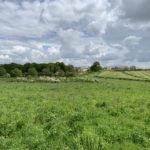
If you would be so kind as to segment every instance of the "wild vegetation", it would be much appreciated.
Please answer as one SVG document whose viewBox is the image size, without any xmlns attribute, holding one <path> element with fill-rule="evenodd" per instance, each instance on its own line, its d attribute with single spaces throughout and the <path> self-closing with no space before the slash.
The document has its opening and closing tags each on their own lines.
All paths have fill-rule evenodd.
<svg viewBox="0 0 150 150">
<path fill-rule="evenodd" d="M 113 79 L 105 79 L 96 77 L 102 73 L 81 74 L 79 77 L 66 78 L 66 79 L 61 78 L 58 82 L 54 83 L 34 82 L 35 83 L 21 82 L 11 82 L 7 80 L 1 79 L 0 84 L 0 149 L 3 150 L 34 150 L 41 149 L 50 150 L 48 149 L 57 150 L 57 149 L 64 150 L 122 150 L 146 150 L 150 149 L 150 96 L 149 92 L 150 86 L 149 82 L 144 82 Z M 53 78 L 54 82 L 57 78 Z"/>
</svg>

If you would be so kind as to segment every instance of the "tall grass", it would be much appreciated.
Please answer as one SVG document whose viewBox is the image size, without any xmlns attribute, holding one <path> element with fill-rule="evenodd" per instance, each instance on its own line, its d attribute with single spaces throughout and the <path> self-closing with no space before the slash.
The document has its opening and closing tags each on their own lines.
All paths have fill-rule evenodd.
<svg viewBox="0 0 150 150">
<path fill-rule="evenodd" d="M 143 82 L 123 80 L 100 79 L 99 77 L 98 82 L 84 82 L 80 81 L 76 82 L 61 82 L 53 83 L 35 82 L 31 83 L 25 82 L 12 82 L 0 81 L 0 149 L 3 150 L 75 150 L 132 150 L 146 150 L 150 149 L 150 92 L 149 94 L 150 84 L 147 82 Z"/>
</svg>

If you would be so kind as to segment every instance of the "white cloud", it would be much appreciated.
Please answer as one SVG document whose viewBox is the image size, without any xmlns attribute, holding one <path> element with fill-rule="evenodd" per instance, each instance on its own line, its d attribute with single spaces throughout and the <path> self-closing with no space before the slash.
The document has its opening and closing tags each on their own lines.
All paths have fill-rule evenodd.
<svg viewBox="0 0 150 150">
<path fill-rule="evenodd" d="M 124 37 L 123 43 L 127 46 L 134 46 L 139 44 L 142 39 L 142 37 L 140 37 L 131 35 L 129 36 L 125 38 Z"/>
<path fill-rule="evenodd" d="M 100 29 L 99 27 L 99 32 L 103 32 L 106 27 L 107 23 L 112 22 L 117 18 L 113 16 L 112 11 L 106 11 L 110 4 L 106 1 L 99 1 L 95 0 L 92 2 L 89 0 L 85 0 L 84 2 L 80 0 L 73 1 L 65 0 L 51 1 L 47 0 L 42 3 L 39 0 L 31 2 L 27 1 L 23 1 L 21 7 L 18 3 L 14 3 L 10 1 L 5 1 L 0 3 L 0 19 L 1 35 L 14 36 L 31 37 L 35 36 L 36 37 L 40 37 L 44 35 L 48 32 L 53 31 L 57 32 L 58 29 L 63 28 L 70 27 L 74 26 L 75 22 L 79 27 L 81 24 L 81 22 L 86 20 L 86 25 L 84 28 L 88 30 L 87 28 L 89 24 L 93 21 L 97 21 L 99 18 L 99 24 L 102 23 Z M 78 28 L 78 31 L 82 29 Z"/>
<path fill-rule="evenodd" d="M 9 62 L 11 59 L 9 56 L 10 55 L 4 55 L 0 54 L 0 63 L 3 63 L 1 64 Z"/>
</svg>

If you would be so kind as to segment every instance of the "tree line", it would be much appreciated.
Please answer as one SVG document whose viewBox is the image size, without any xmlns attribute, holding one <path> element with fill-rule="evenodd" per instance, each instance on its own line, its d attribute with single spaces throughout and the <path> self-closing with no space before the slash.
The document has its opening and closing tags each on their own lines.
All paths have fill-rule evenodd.
<svg viewBox="0 0 150 150">
<path fill-rule="evenodd" d="M 38 64 L 40 63 L 34 63 L 18 64 L 14 63 L 8 64 L 4 64 L 0 65 L 0 77 L 21 77 L 23 76 L 28 77 L 33 76 L 31 77 L 44 76 L 64 76 L 68 77 L 73 76 L 77 73 L 78 73 L 78 69 L 72 65 L 67 65 L 62 62 L 58 62 L 54 63 L 44 63 Z M 94 72 L 98 71 L 102 69 L 99 62 L 94 62 L 92 66 L 90 67 L 88 71 L 90 71 Z"/>
<path fill-rule="evenodd" d="M 35 76 L 33 77 L 40 76 L 73 76 L 75 74 L 76 70 L 74 66 L 72 65 L 66 65 L 62 62 L 58 62 L 56 63 L 39 64 L 37 63 L 27 63 L 23 65 L 21 64 L 12 63 L 10 64 L 6 64 L 0 65 L 0 76 L 11 77 L 31 76 Z"/>
</svg>

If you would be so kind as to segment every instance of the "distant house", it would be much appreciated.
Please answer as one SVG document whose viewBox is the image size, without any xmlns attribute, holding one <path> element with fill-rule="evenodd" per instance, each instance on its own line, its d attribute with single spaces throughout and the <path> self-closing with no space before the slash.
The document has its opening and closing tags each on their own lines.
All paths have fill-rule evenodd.
<svg viewBox="0 0 150 150">
<path fill-rule="evenodd" d="M 107 70 L 119 70 L 117 71 L 126 70 L 136 70 L 136 66 L 129 66 L 131 67 L 125 66 L 116 66 L 114 67 L 107 67 Z"/>
<path fill-rule="evenodd" d="M 111 70 L 129 70 L 129 67 L 127 66 L 114 66 L 116 67 L 112 67 Z"/>
</svg>

